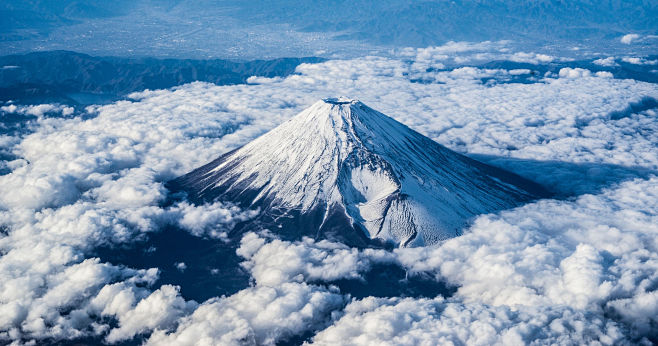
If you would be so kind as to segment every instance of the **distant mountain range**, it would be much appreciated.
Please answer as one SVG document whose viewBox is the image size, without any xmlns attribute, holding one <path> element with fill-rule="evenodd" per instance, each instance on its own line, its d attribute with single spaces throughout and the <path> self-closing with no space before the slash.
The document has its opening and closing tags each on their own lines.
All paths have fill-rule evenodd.
<svg viewBox="0 0 658 346">
<path fill-rule="evenodd" d="M 508 39 L 528 42 L 537 41 L 544 43 L 566 41 L 616 38 L 630 32 L 656 34 L 658 29 L 658 2 L 643 0 L 623 0 L 601 1 L 590 0 L 570 1 L 542 0 L 467 0 L 443 1 L 423 0 L 419 1 L 323 0 L 302 3 L 289 0 L 276 0 L 257 2 L 241 0 L 235 1 L 240 17 L 259 22 L 263 21 L 292 23 L 307 31 L 332 32 L 343 33 L 341 37 L 371 42 L 407 46 L 426 46 L 439 44 L 448 41 L 478 41 Z M 182 1 L 179 5 L 191 7 L 190 2 Z"/>
<path fill-rule="evenodd" d="M 202 30 L 225 30 L 266 25 L 284 24 L 297 31 L 325 33 L 376 45 L 411 46 L 424 46 L 441 44 L 451 40 L 477 41 L 506 39 L 529 44 L 586 43 L 595 40 L 617 40 L 620 36 L 630 33 L 658 35 L 658 2 L 645 0 L 612 0 L 608 1 L 504 0 L 409 1 L 335 0 L 302 1 L 280 0 L 257 1 L 167 0 L 106 1 L 94 0 L 38 0 L 34 1 L 7 1 L 0 5 L 0 41 L 43 39 L 40 44 L 49 44 L 49 33 L 58 28 L 84 23 L 89 30 L 96 31 L 100 26 L 107 25 L 106 19 L 122 17 L 124 26 L 100 31 L 112 37 L 97 37 L 99 43 L 106 39 L 122 41 L 113 46 L 127 53 L 135 47 L 132 40 L 150 30 L 152 25 L 163 26 L 167 34 L 176 35 L 189 32 L 192 27 Z M 153 44 L 148 40 L 159 36 L 145 35 L 142 44 Z M 200 33 L 194 34 L 190 38 L 208 38 Z M 119 34 L 123 30 L 135 33 L 127 36 Z M 236 40 L 225 35 L 216 40 Z M 192 50 L 178 53 L 193 54 Z"/>
<path fill-rule="evenodd" d="M 147 58 L 135 59 L 111 57 L 96 57 L 68 51 L 52 51 L 0 57 L 0 101 L 12 100 L 27 103 L 31 102 L 94 103 L 112 100 L 120 96 L 136 91 L 167 88 L 195 81 L 202 81 L 223 85 L 244 83 L 248 77 L 256 75 L 265 77 L 284 76 L 293 73 L 299 64 L 307 62 L 319 62 L 324 60 L 319 58 L 284 58 L 269 60 L 238 61 L 220 60 L 161 59 Z"/>
</svg>

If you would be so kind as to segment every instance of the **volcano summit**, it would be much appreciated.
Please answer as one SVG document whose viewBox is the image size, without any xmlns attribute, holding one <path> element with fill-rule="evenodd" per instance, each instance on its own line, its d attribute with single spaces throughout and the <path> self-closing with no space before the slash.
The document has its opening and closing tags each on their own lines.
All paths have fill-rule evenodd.
<svg viewBox="0 0 658 346">
<path fill-rule="evenodd" d="M 459 235 L 460 231 L 473 216 L 513 207 L 546 195 L 541 187 L 514 174 L 484 164 L 452 151 L 389 117 L 355 100 L 344 98 L 333 98 L 320 101 L 274 129 L 242 147 L 221 156 L 212 162 L 170 182 L 167 186 L 174 191 L 184 191 L 192 202 L 201 203 L 219 200 L 232 202 L 244 208 L 258 208 L 262 211 L 257 219 L 236 226 L 232 234 L 267 228 L 284 238 L 293 239 L 303 236 L 332 239 L 359 246 L 375 242 L 393 243 L 399 246 L 421 246 Z"/>
</svg>

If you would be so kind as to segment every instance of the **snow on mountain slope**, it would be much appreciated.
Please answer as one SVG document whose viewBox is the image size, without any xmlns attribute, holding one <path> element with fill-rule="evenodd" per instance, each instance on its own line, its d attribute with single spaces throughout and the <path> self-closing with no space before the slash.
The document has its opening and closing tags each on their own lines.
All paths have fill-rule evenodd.
<svg viewBox="0 0 658 346">
<path fill-rule="evenodd" d="M 320 238 L 335 239 L 355 245 L 364 245 L 373 240 L 404 246 L 421 246 L 459 235 L 461 228 L 475 215 L 513 207 L 546 194 L 542 188 L 513 174 L 475 161 L 448 149 L 391 118 L 370 108 L 358 101 L 345 98 L 323 99 L 281 125 L 237 150 L 233 151 L 167 184 L 174 191 L 185 191 L 189 199 L 196 203 L 218 200 L 231 201 L 243 207 L 261 208 L 261 216 L 255 221 L 236 227 L 234 233 L 267 227 L 285 238 L 298 238 L 305 235 Z"/>
</svg>

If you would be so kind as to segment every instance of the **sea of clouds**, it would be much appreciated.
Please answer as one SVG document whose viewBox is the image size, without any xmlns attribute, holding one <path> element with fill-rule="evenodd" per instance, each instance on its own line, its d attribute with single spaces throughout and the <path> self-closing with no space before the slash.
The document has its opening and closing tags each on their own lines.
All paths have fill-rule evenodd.
<svg viewBox="0 0 658 346">
<path fill-rule="evenodd" d="M 11 172 L 0 177 L 0 341 L 18 344 L 91 337 L 113 344 L 139 337 L 152 345 L 270 344 L 295 338 L 308 343 L 327 344 L 522 344 L 526 343 L 597 344 L 649 343 L 658 340 L 658 147 L 658 85 L 567 67 L 554 74 L 538 75 L 531 70 L 482 69 L 469 66 L 444 70 L 445 61 L 474 48 L 455 46 L 407 50 L 395 57 L 372 57 L 299 65 L 296 74 L 285 78 L 252 77 L 246 85 L 222 86 L 196 82 L 171 89 L 137 92 L 118 102 L 75 111 L 62 105 L 2 106 L 1 114 L 28 114 L 38 116 L 29 133 L 0 136 L 4 149 L 19 158 L 2 162 Z M 540 182 L 557 195 L 555 199 L 542 200 L 514 209 L 477 217 L 461 236 L 431 247 L 391 250 L 350 248 L 342 244 L 306 239 L 291 243 L 277 239 L 275 230 L 244 234 L 237 252 L 253 283 L 237 293 L 200 302 L 185 299 L 176 285 L 157 285 L 159 268 L 136 269 L 94 257 L 94 248 L 133 243 L 167 227 L 178 227 L 209 241 L 224 241 L 233 225 L 256 217 L 258 210 L 242 210 L 226 202 L 197 206 L 182 202 L 168 203 L 165 182 L 252 140 L 324 97 L 351 96 L 449 147 Z M 409 276 L 424 274 L 457 288 L 451 297 L 352 297 L 328 282 L 343 278 L 361 280 L 373 264 L 393 263 L 405 268 Z M 558 59 L 539 54 L 510 53 L 509 57 L 537 64 Z M 510 76 L 527 75 L 524 83 L 505 82 Z"/>
</svg>

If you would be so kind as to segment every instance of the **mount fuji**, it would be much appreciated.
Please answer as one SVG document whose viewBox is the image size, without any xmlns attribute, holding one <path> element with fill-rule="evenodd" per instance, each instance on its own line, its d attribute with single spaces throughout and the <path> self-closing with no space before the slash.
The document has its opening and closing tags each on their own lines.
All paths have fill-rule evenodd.
<svg viewBox="0 0 658 346">
<path fill-rule="evenodd" d="M 204 203 L 219 200 L 232 202 L 244 208 L 259 208 L 261 212 L 256 219 L 238 225 L 231 231 L 233 235 L 252 230 L 268 229 L 285 239 L 297 239 L 303 236 L 341 241 L 354 246 L 362 246 L 391 244 L 402 247 L 427 245 L 459 235 L 463 227 L 476 215 L 514 207 L 547 195 L 543 187 L 509 172 L 489 166 L 452 151 L 395 120 L 355 100 L 344 98 L 330 98 L 318 102 L 264 135 L 167 184 L 173 192 L 185 192 L 188 199 L 194 203 Z"/>
</svg>

